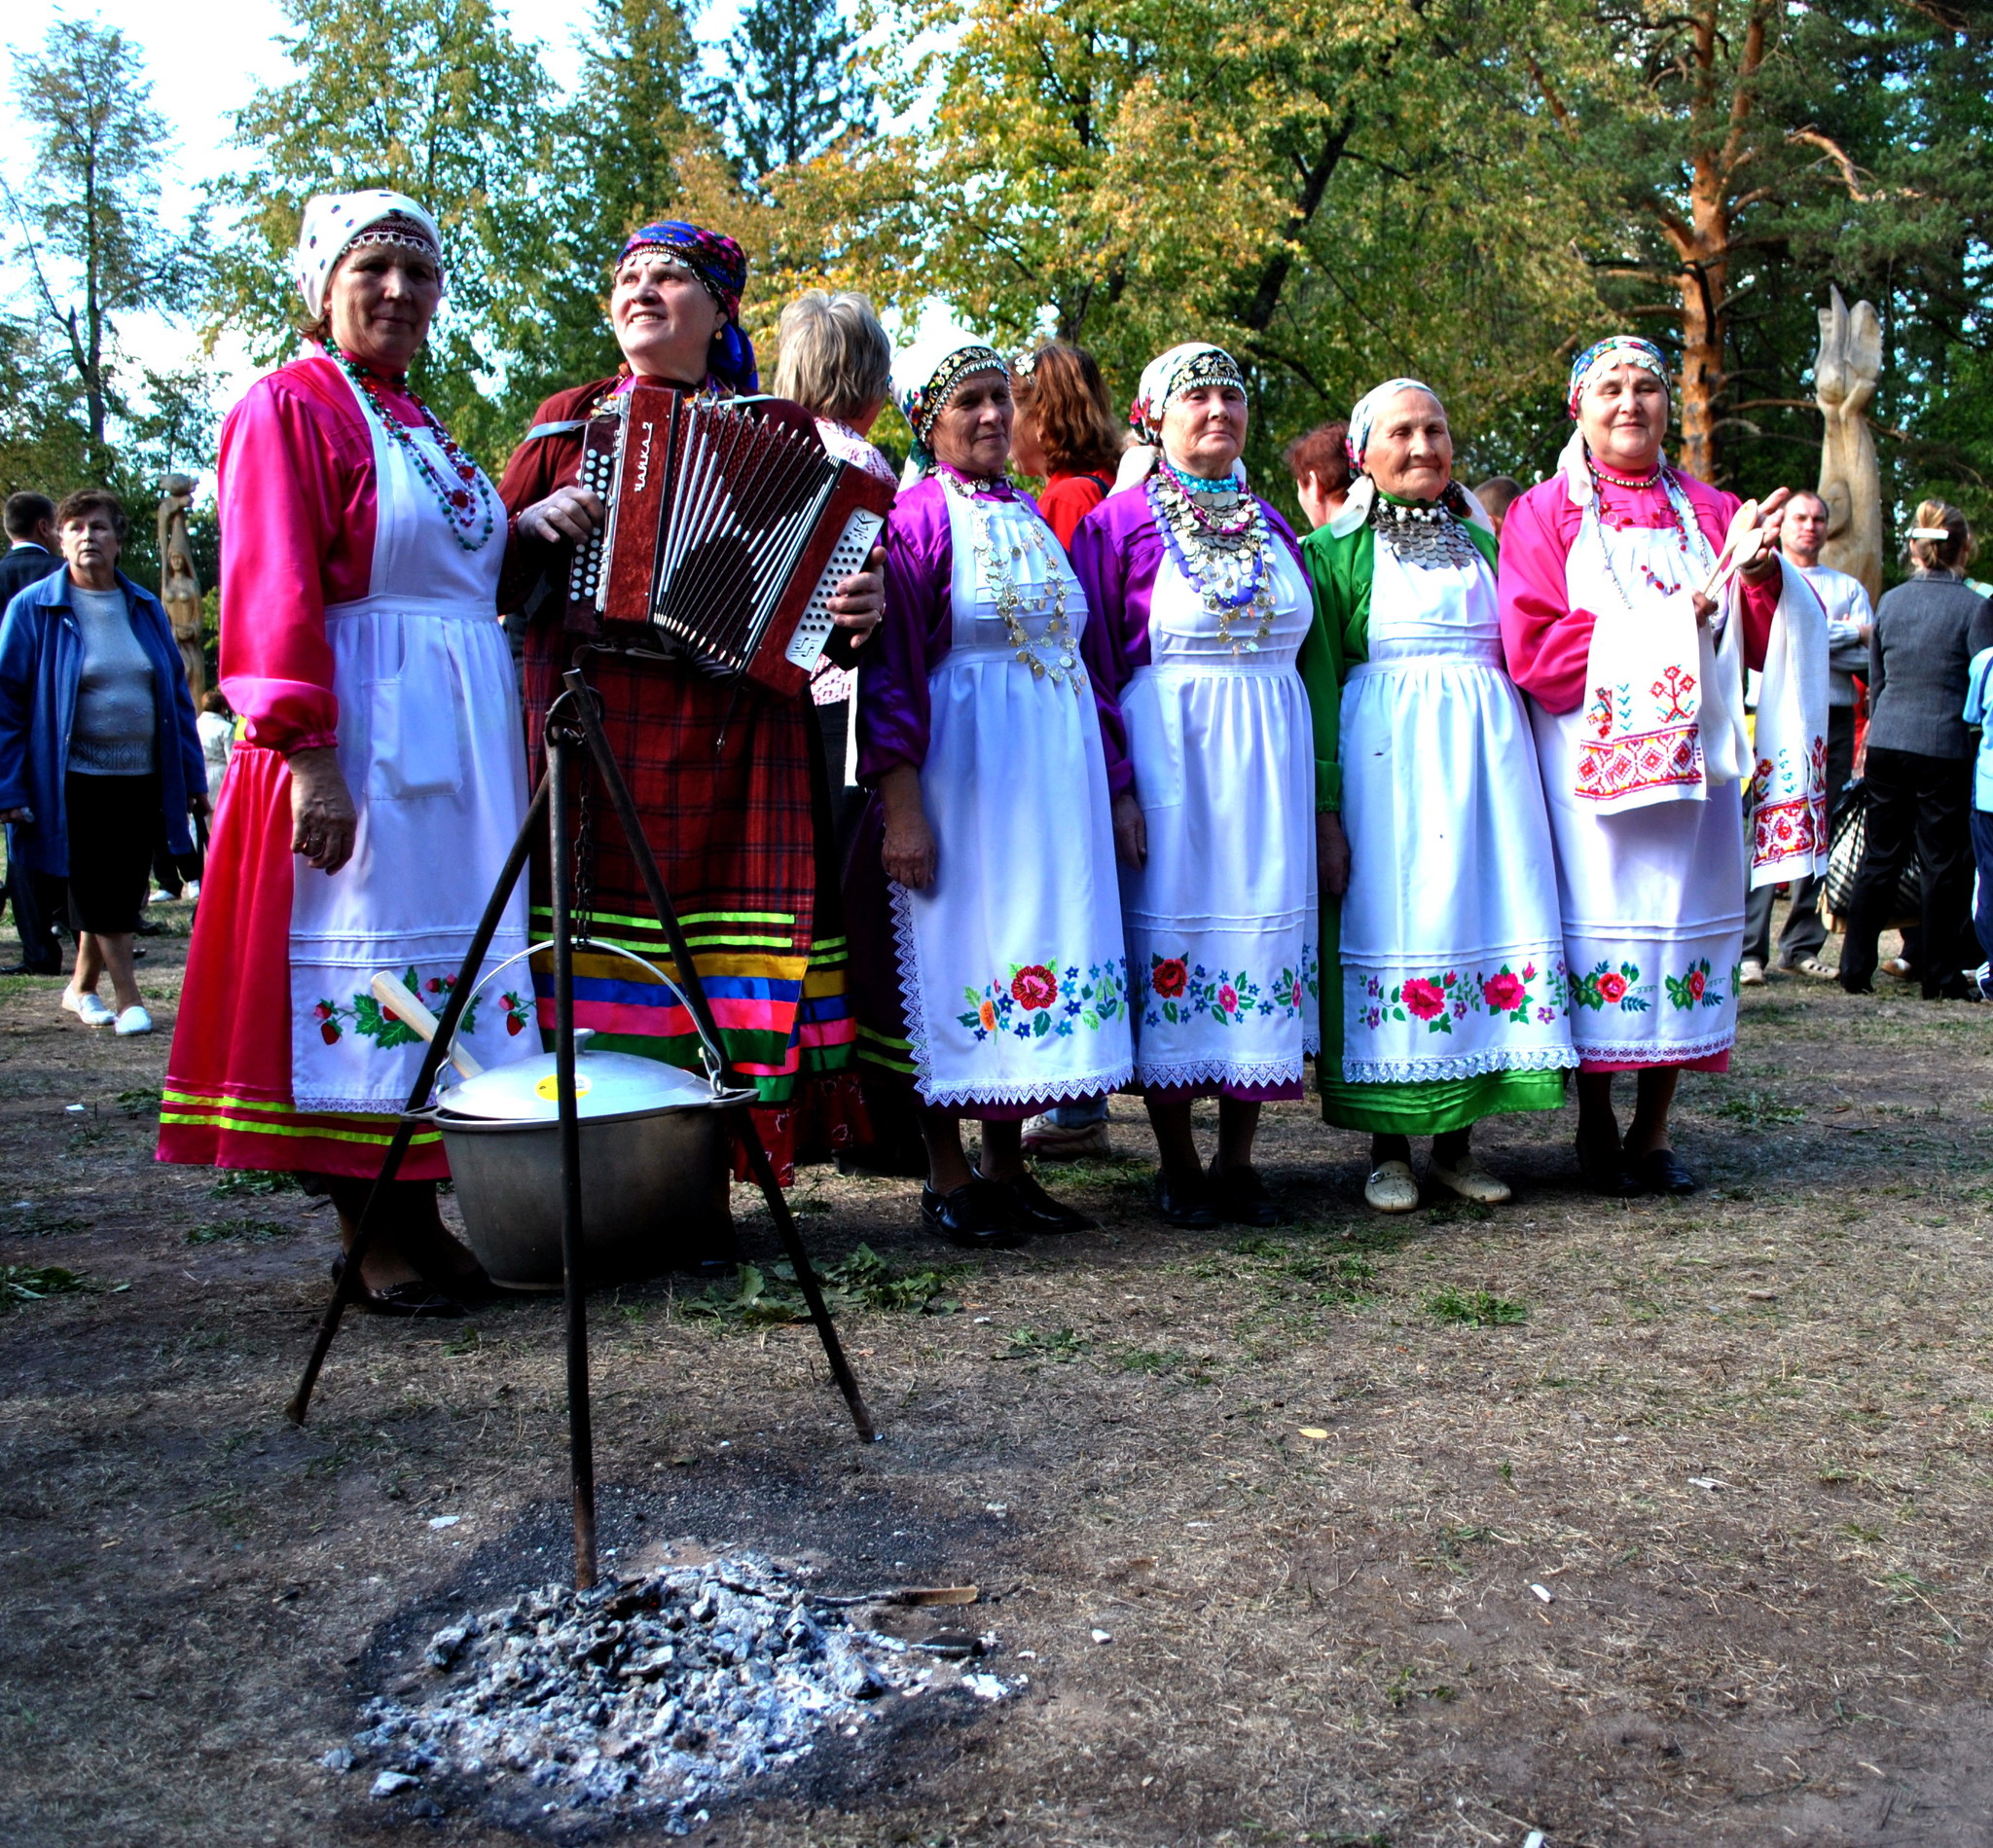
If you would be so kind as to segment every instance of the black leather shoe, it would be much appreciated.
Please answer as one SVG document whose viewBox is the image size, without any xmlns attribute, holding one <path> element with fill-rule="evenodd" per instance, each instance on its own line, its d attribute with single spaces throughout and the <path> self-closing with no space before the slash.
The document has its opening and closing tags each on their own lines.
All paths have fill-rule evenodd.
<svg viewBox="0 0 1993 1848">
<path fill-rule="evenodd" d="M 1027 1170 L 1015 1178 L 998 1184 L 1008 1187 L 1016 1202 L 1020 1222 L 1032 1234 L 1056 1234 L 1098 1229 L 1098 1221 L 1060 1202 L 1046 1191 Z"/>
<path fill-rule="evenodd" d="M 1027 1235 L 1016 1195 L 1009 1186 L 978 1178 L 943 1195 L 926 1185 L 923 1185 L 921 1214 L 924 1229 L 964 1249 L 1008 1249 L 1024 1244 Z"/>
<path fill-rule="evenodd" d="M 1208 1176 L 1208 1194 L 1213 1209 L 1221 1222 L 1233 1225 L 1266 1228 L 1280 1223 L 1282 1216 L 1255 1169 L 1249 1165 L 1220 1170 L 1214 1162 Z"/>
<path fill-rule="evenodd" d="M 1207 1230 L 1215 1229 L 1221 1222 L 1201 1175 L 1193 1191 L 1178 1191 L 1165 1175 L 1159 1175 L 1155 1183 L 1155 1204 L 1160 1216 L 1169 1224 L 1189 1229 Z"/>
<path fill-rule="evenodd" d="M 1641 1182 L 1649 1192 L 1682 1197 L 1699 1190 L 1699 1183 L 1679 1161 L 1670 1149 L 1663 1148 L 1650 1151 L 1636 1162 L 1635 1170 Z"/>
<path fill-rule="evenodd" d="M 1617 1146 L 1609 1147 L 1597 1141 L 1579 1138 L 1575 1144 L 1580 1175 L 1585 1184 L 1594 1192 L 1611 1197 L 1627 1197 L 1643 1191 L 1643 1181 L 1627 1170 L 1622 1153 Z"/>
<path fill-rule="evenodd" d="M 0 976 L 16 977 L 32 975 L 46 977 L 62 975 L 63 971 L 59 964 L 43 967 L 34 966 L 24 963 L 18 963 L 0 968 Z"/>
<path fill-rule="evenodd" d="M 468 1314 L 463 1305 L 423 1280 L 373 1289 L 362 1284 L 351 1298 L 352 1304 L 366 1313 L 393 1318 L 427 1319 L 462 1319 Z M 337 1285 L 345 1269 L 344 1255 L 332 1259 L 331 1274 Z"/>
</svg>

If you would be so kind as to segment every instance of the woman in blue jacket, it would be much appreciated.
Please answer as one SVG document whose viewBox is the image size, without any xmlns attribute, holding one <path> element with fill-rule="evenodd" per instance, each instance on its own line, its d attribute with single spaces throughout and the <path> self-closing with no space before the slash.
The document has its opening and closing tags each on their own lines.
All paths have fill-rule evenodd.
<svg viewBox="0 0 1993 1848">
<path fill-rule="evenodd" d="M 17 594 L 0 619 L 0 820 L 10 824 L 10 842 L 31 874 L 66 885 L 68 917 L 78 941 L 76 965 L 61 1003 L 89 1026 L 111 1026 L 122 1036 L 153 1028 L 136 987 L 131 947 L 160 833 L 176 855 L 193 852 L 189 815 L 206 813 L 204 767 L 190 692 L 168 619 L 158 599 L 116 570 L 127 516 L 111 493 L 91 489 L 68 495 L 55 511 L 65 568 Z M 116 1007 L 106 1006 L 95 991 L 103 974 L 110 975 Z"/>
</svg>

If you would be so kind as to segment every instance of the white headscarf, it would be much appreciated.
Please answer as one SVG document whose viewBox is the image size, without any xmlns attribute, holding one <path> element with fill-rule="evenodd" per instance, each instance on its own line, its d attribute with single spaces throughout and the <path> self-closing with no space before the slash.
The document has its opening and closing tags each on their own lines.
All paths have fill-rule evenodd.
<svg viewBox="0 0 1993 1848">
<path fill-rule="evenodd" d="M 324 311 L 326 286 L 339 260 L 358 242 L 389 242 L 428 249 L 442 271 L 441 233 L 433 217 L 411 197 L 380 188 L 346 194 L 314 196 L 305 207 L 294 261 L 294 277 L 310 318 L 315 321 Z"/>
<path fill-rule="evenodd" d="M 1159 443 L 1164 416 L 1171 402 L 1185 390 L 1202 384 L 1226 383 L 1245 389 L 1245 377 L 1236 360 L 1225 350 L 1208 342 L 1181 342 L 1151 360 L 1142 371 L 1130 411 L 1130 423 L 1146 442 Z"/>
</svg>

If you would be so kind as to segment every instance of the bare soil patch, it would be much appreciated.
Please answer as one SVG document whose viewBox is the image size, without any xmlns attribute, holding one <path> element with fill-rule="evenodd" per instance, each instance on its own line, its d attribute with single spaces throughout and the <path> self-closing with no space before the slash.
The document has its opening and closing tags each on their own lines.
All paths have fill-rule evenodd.
<svg viewBox="0 0 1993 1848">
<path fill-rule="evenodd" d="M 1116 1103 L 1123 1161 L 1083 1165 L 1064 1184 L 1105 1230 L 970 1261 L 918 1235 L 914 1185 L 809 1172 L 797 1193 L 807 1235 L 827 1262 L 868 1247 L 898 1272 L 956 1265 L 929 1309 L 850 1310 L 844 1330 L 888 1442 L 859 1449 L 807 1329 L 687 1312 L 699 1286 L 662 1283 L 594 1302 L 597 1439 L 604 1543 L 625 1563 L 749 1545 L 811 1568 L 826 1590 L 972 1581 L 985 1602 L 933 1618 L 999 1633 L 995 1671 L 1030 1679 L 1019 1698 L 976 1711 L 911 1701 L 848 1750 L 828 1746 L 689 1837 L 730 1848 L 894 1844 L 1520 1843 L 1532 1828 L 1568 1844 L 1977 1843 L 1993 1838 L 1988 1316 L 1993 1293 L 1993 1011 L 1791 980 L 1750 994 L 1732 1076 L 1685 1079 L 1677 1145 L 1707 1186 L 1687 1202 L 1605 1203 L 1578 1191 L 1566 1116 L 1491 1124 L 1481 1153 L 1519 1192 L 1493 1216 L 1442 1208 L 1386 1223 L 1360 1205 L 1360 1139 L 1323 1129 L 1310 1103 L 1271 1111 L 1263 1165 L 1291 1220 L 1270 1236 L 1172 1234 L 1147 1213 L 1148 1142 L 1133 1100 Z M 0 981 L 0 1264 L 24 1286 L 0 1320 L 0 1839 L 28 1848 L 669 1838 L 576 1821 L 503 1821 L 424 1791 L 382 1801 L 316 1761 L 358 1729 L 361 1702 L 418 1677 L 431 1631 L 567 1571 L 559 1304 L 524 1298 L 453 1325 L 349 1322 L 302 1432 L 280 1415 L 329 1286 L 330 1210 L 150 1159 L 183 943 L 156 937 L 140 976 L 162 1032 L 120 1042 L 57 1011 L 55 982 Z M 749 1251 L 773 1263 L 766 1215 L 738 1192 Z"/>
</svg>

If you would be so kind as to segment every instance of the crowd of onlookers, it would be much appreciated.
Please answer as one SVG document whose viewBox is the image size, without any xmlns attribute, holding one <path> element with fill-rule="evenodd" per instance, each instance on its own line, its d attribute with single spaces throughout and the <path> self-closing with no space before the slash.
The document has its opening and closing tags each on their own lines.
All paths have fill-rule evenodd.
<svg viewBox="0 0 1993 1848">
<path fill-rule="evenodd" d="M 85 1024 L 129 1036 L 153 1029 L 134 975 L 144 910 L 156 872 L 167 896 L 199 881 L 199 838 L 227 760 L 231 728 L 219 693 L 207 694 L 198 719 L 182 658 L 161 600 L 118 569 L 127 520 L 115 494 L 86 489 L 55 502 L 32 491 L 11 494 L 3 512 L 9 549 L 0 566 L 0 822 L 6 823 L 9 902 L 21 948 L 15 974 L 60 974 L 62 932 L 74 940 L 74 960 L 61 1005 Z"/>
</svg>

